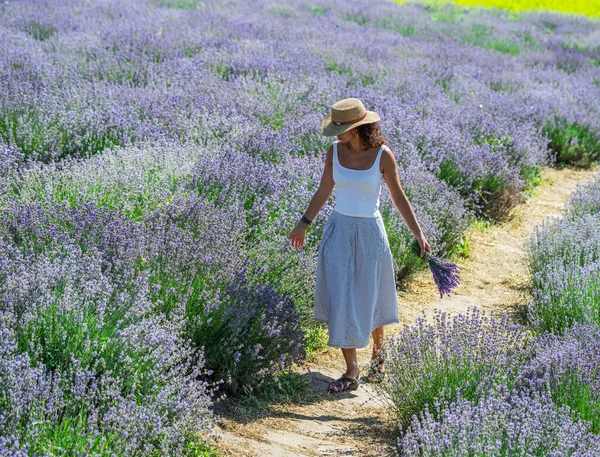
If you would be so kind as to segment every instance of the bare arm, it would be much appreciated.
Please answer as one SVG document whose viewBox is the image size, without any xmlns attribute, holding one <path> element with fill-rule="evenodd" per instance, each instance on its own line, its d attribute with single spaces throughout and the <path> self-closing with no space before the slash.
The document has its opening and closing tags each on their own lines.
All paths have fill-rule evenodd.
<svg viewBox="0 0 600 457">
<path fill-rule="evenodd" d="M 334 185 L 333 174 L 333 145 L 327 151 L 325 166 L 319 187 L 313 196 L 305 213 L 306 218 L 312 221 L 318 214 L 333 192 Z M 289 236 L 294 247 L 301 247 L 304 242 L 304 237 L 308 224 L 299 221 Z"/>
<path fill-rule="evenodd" d="M 386 146 L 383 151 L 381 159 L 381 166 L 383 170 L 384 179 L 388 188 L 392 202 L 395 206 L 407 224 L 409 228 L 421 246 L 421 257 L 424 253 L 424 250 L 431 251 L 415 215 L 411 205 L 402 188 L 399 180 L 397 164 L 395 157 L 390 149 Z"/>
<path fill-rule="evenodd" d="M 318 214 L 333 192 L 334 185 L 333 176 L 333 164 L 332 160 L 333 148 L 331 145 L 327 152 L 325 165 L 320 184 L 311 201 L 305 213 L 305 216 L 312 221 Z"/>
</svg>

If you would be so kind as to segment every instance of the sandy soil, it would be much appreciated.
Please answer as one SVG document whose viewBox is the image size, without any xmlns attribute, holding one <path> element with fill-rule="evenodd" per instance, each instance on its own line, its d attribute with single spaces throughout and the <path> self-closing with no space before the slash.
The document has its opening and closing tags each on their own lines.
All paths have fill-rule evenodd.
<svg viewBox="0 0 600 457">
<path fill-rule="evenodd" d="M 230 407 L 221 417 L 215 430 L 214 442 L 225 456 L 361 456 L 392 455 L 391 448 L 399 435 L 389 402 L 368 384 L 362 384 L 358 390 L 335 395 L 327 393 L 327 384 L 345 372 L 345 364 L 340 348 L 325 348 L 316 352 L 297 372 L 304 374 L 311 385 L 310 391 L 300 403 L 275 405 L 257 417 L 255 412 L 242 406 L 232 411 Z M 477 305 L 488 315 L 497 316 L 506 311 L 519 321 L 529 296 L 529 276 L 525 260 L 524 243 L 532 229 L 550 216 L 559 216 L 578 184 L 590 181 L 600 168 L 596 166 L 593 170 L 579 170 L 546 168 L 542 170 L 543 181 L 528 200 L 514 208 L 511 219 L 484 229 L 472 229 L 467 234 L 470 247 L 470 257 L 457 262 L 461 269 L 461 285 L 448 297 L 441 299 L 429 270 L 420 272 L 404 291 L 398 293 L 400 324 L 385 327 L 385 338 L 401 333 L 404 323 L 411 323 L 419 316 L 430 317 L 436 307 L 452 314 L 463 312 L 470 306 Z M 372 345 L 356 351 L 362 374 L 371 356 Z"/>
</svg>

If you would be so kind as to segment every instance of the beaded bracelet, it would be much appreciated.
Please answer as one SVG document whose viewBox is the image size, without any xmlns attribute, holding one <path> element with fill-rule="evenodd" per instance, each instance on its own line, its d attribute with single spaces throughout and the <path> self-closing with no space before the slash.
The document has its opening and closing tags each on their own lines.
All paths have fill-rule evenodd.
<svg viewBox="0 0 600 457">
<path fill-rule="evenodd" d="M 313 222 L 309 220 L 308 220 L 305 215 L 302 215 L 301 219 L 302 221 L 303 222 L 310 225 Z"/>
</svg>

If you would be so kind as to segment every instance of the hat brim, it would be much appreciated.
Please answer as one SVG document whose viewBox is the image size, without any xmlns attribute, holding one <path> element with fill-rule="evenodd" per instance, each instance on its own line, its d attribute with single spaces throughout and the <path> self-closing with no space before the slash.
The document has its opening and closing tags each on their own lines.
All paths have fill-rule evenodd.
<svg viewBox="0 0 600 457">
<path fill-rule="evenodd" d="M 376 112 L 372 111 L 367 111 L 367 115 L 363 119 L 352 124 L 344 125 L 336 125 L 331 122 L 331 112 L 327 114 L 322 123 L 321 130 L 325 136 L 336 136 L 341 134 L 348 130 L 364 124 L 376 122 L 380 120 L 380 116 Z"/>
</svg>

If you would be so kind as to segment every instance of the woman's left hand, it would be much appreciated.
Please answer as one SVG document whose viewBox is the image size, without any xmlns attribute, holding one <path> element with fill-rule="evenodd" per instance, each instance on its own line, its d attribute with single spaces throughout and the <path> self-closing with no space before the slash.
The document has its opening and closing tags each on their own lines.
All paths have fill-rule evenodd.
<svg viewBox="0 0 600 457">
<path fill-rule="evenodd" d="M 427 251 L 431 254 L 432 252 L 430 247 L 424 236 L 416 237 L 421 249 L 420 256 L 420 257 L 424 257 L 425 251 Z"/>
</svg>

